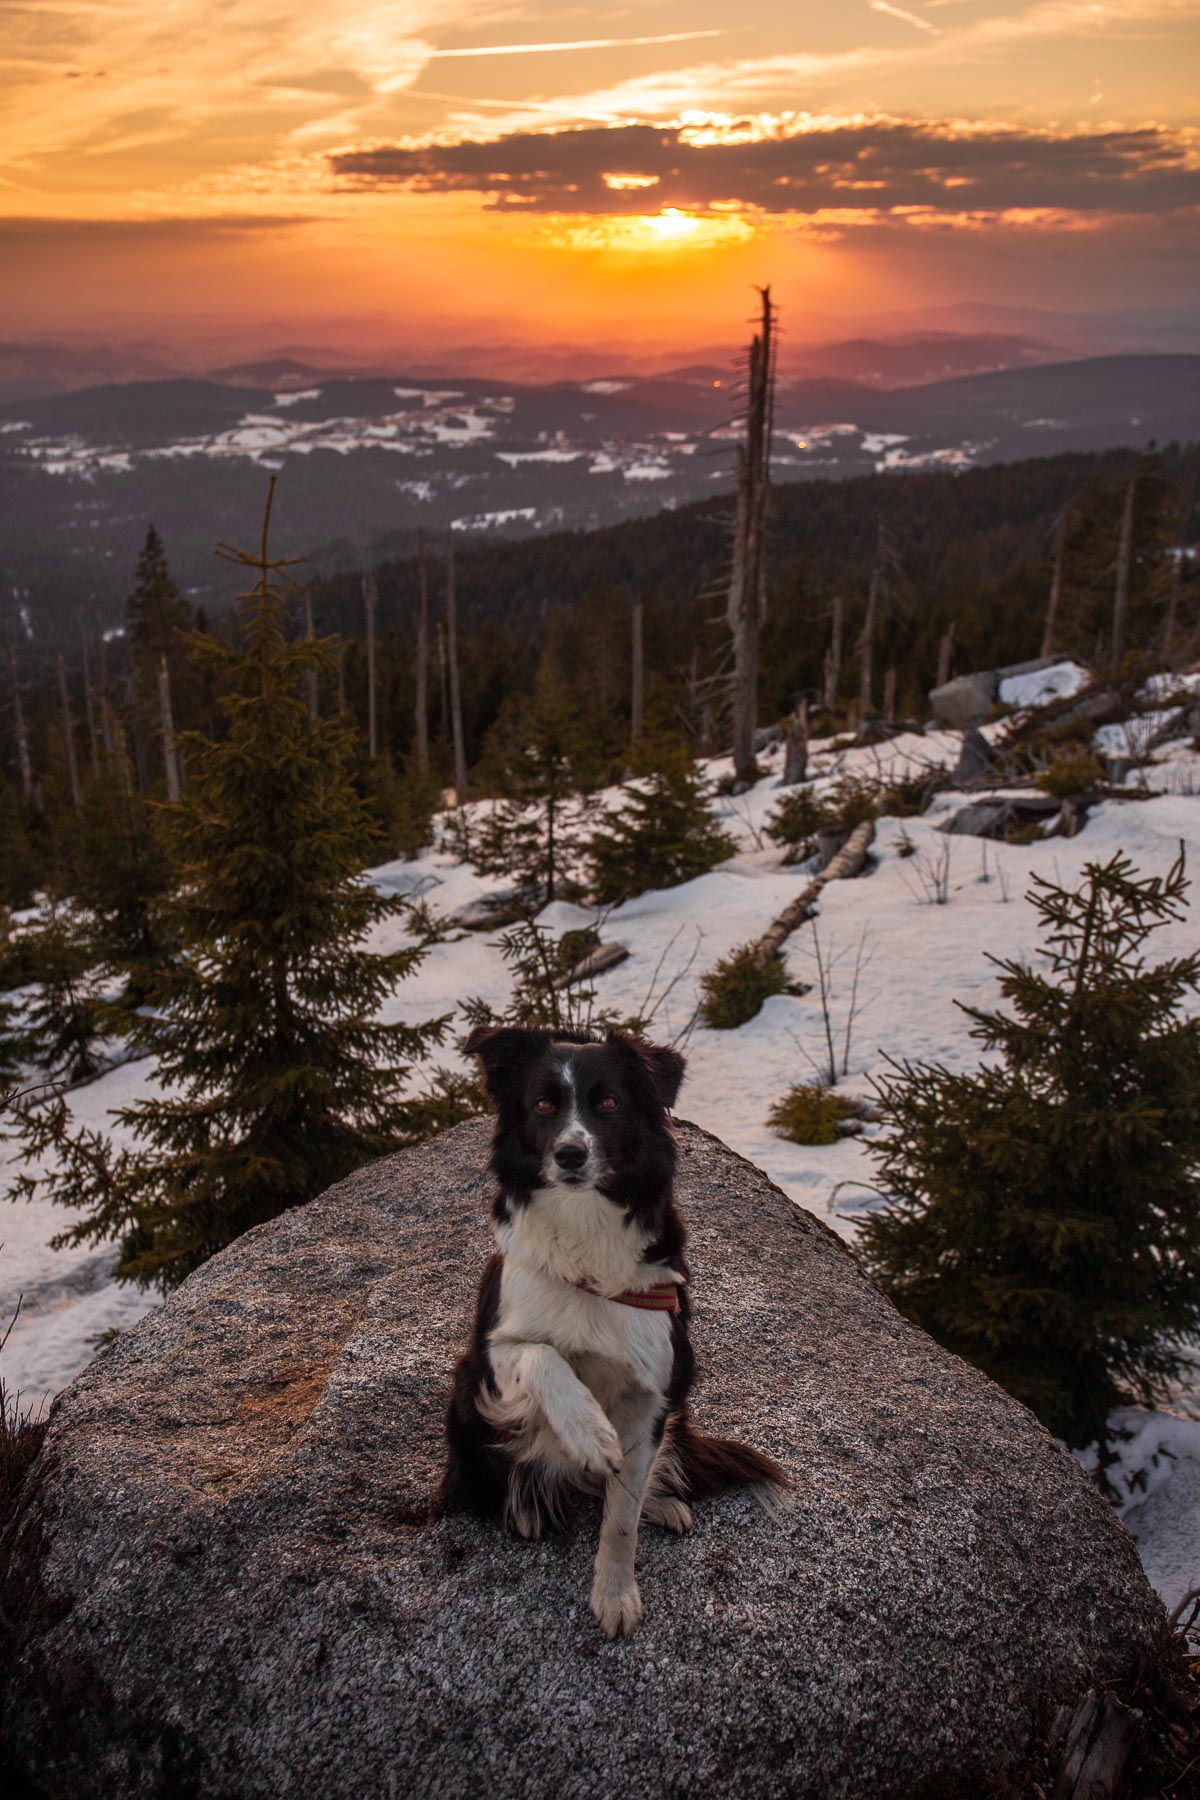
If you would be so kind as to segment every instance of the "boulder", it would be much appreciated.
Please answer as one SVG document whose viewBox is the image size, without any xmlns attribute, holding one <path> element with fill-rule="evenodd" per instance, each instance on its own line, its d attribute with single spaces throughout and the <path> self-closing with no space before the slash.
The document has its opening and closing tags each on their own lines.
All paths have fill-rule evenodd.
<svg viewBox="0 0 1200 1800">
<path fill-rule="evenodd" d="M 1161 1641 L 1164 1618 L 1124 1528 L 1068 1456 L 1020 1405 L 899 1317 L 830 1232 L 714 1138 L 681 1124 L 680 1195 L 690 1224 L 699 1423 L 770 1451 L 795 1473 L 790 1506 L 771 1515 L 744 1492 L 699 1505 L 688 1539 L 643 1526 L 638 1557 L 646 1619 L 631 1641 L 604 1641 L 587 1609 L 597 1517 L 589 1504 L 566 1539 L 528 1546 L 474 1519 L 429 1517 L 442 1457 L 442 1406 L 488 1244 L 487 1122 L 473 1121 L 375 1165 L 226 1249 L 96 1361 L 55 1403 L 44 1447 L 5 1541 L 3 1740 L 16 1768 L 51 1800 L 500 1796 L 880 1796 L 963 1791 L 1016 1765 L 1059 1707 L 1130 1668 Z"/>
</svg>

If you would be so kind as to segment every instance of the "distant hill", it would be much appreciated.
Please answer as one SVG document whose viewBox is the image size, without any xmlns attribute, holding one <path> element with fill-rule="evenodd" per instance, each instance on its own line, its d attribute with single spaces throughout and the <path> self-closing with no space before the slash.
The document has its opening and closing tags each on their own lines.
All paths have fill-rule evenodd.
<svg viewBox="0 0 1200 1800">
<path fill-rule="evenodd" d="M 280 473 L 278 527 L 289 543 L 322 551 L 317 567 L 357 563 L 372 544 L 411 541 L 418 525 L 438 537 L 451 522 L 467 538 L 501 538 L 598 527 L 720 494 L 731 486 L 737 398 L 734 382 L 703 364 L 669 376 L 618 376 L 524 385 L 477 377 L 443 380 L 321 372 L 295 357 L 227 369 L 226 378 L 107 384 L 0 404 L 0 588 L 23 633 L 48 634 L 81 612 L 109 619 L 123 598 L 146 526 L 153 521 L 165 538 L 177 578 L 200 602 L 220 606 L 229 587 L 212 555 L 216 539 L 248 540 L 255 535 L 268 471 Z M 781 381 L 776 408 L 775 473 L 780 483 L 918 470 L 960 470 L 1029 457 L 1187 439 L 1200 419 L 1200 355 L 1131 355 L 1010 368 L 898 388 L 827 376 Z"/>
</svg>

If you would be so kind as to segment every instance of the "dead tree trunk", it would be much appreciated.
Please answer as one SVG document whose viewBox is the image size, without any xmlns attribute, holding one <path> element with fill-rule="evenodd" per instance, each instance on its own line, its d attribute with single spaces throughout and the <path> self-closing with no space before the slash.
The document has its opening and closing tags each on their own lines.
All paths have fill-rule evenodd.
<svg viewBox="0 0 1200 1800">
<path fill-rule="evenodd" d="M 64 657 L 60 654 L 57 659 L 59 688 L 63 715 L 63 730 L 69 781 L 73 805 L 77 813 L 82 810 L 82 793 L 69 695 Z"/>
<path fill-rule="evenodd" d="M 809 707 L 807 697 L 801 697 L 788 723 L 785 747 L 785 761 L 781 785 L 794 785 L 806 780 L 809 740 Z"/>
<path fill-rule="evenodd" d="M 1174 651 L 1174 641 L 1177 628 L 1179 599 L 1182 585 L 1183 548 L 1180 544 L 1173 564 L 1168 599 L 1168 603 L 1163 632 L 1163 661 L 1169 663 Z"/>
<path fill-rule="evenodd" d="M 428 670 L 428 595 L 427 566 L 423 531 L 418 530 L 418 550 L 417 554 L 418 596 L 416 663 L 415 731 L 418 774 L 423 781 L 429 775 Z"/>
<path fill-rule="evenodd" d="M 955 636 L 955 626 L 952 620 L 940 642 L 936 685 L 940 687 L 946 684 L 950 678 Z"/>
<path fill-rule="evenodd" d="M 855 827 L 843 848 L 835 854 L 828 864 L 784 910 L 752 947 L 754 960 L 763 967 L 779 954 L 785 941 L 810 915 L 823 889 L 830 881 L 857 876 L 865 865 L 869 848 L 874 836 L 874 822 L 868 819 Z"/>
<path fill-rule="evenodd" d="M 1110 661 L 1110 671 L 1114 676 L 1118 673 L 1124 656 L 1132 580 L 1137 477 L 1133 476 L 1127 487 L 1121 522 L 1117 559 Z"/>
<path fill-rule="evenodd" d="M 858 702 L 863 715 L 873 710 L 873 671 L 875 638 L 890 580 L 897 566 L 897 558 L 890 534 L 881 518 L 878 526 L 876 552 L 868 589 L 866 616 L 859 638 L 860 689 Z"/>
<path fill-rule="evenodd" d="M 376 616 L 378 604 L 378 589 L 375 571 L 369 564 L 364 564 L 362 580 L 366 633 L 368 739 L 368 758 L 374 762 L 378 753 L 376 675 Z"/>
<path fill-rule="evenodd" d="M 864 715 L 873 709 L 873 650 L 882 575 L 878 562 L 872 573 L 869 585 L 865 619 L 859 638 L 860 691 L 859 704 Z"/>
<path fill-rule="evenodd" d="M 737 497 L 733 562 L 727 614 L 734 645 L 733 708 L 733 756 L 736 779 L 750 783 L 755 778 L 759 636 L 765 609 L 765 532 L 769 487 L 775 356 L 775 317 L 769 287 L 761 289 L 761 328 L 751 343 L 745 443 L 738 446 Z"/>
<path fill-rule="evenodd" d="M 890 666 L 886 672 L 884 694 L 884 715 L 886 723 L 891 724 L 895 723 L 896 709 L 897 673 L 895 666 Z"/>
<path fill-rule="evenodd" d="M 644 722 L 644 604 L 640 597 L 634 601 L 632 612 L 632 641 L 631 742 L 636 743 L 643 736 Z"/>
<path fill-rule="evenodd" d="M 825 711 L 832 713 L 835 709 L 840 681 L 843 647 L 844 612 L 842 596 L 833 597 L 831 611 L 831 641 L 825 657 L 824 668 L 823 706 Z"/>
<path fill-rule="evenodd" d="M 179 802 L 182 787 L 171 699 L 168 663 L 165 654 L 160 657 L 157 679 L 161 729 L 168 801 L 173 804 Z"/>
<path fill-rule="evenodd" d="M 117 751 L 113 716 L 109 698 L 106 649 L 103 637 L 98 640 L 97 649 L 98 673 L 99 678 L 98 701 L 100 720 L 101 741 L 104 753 L 106 772 L 110 778 L 121 774 Z"/>
<path fill-rule="evenodd" d="M 1069 508 L 1064 506 L 1060 512 L 1057 521 L 1051 583 L 1040 653 L 1043 659 L 1053 654 L 1062 589 L 1066 542 L 1069 518 Z"/>
<path fill-rule="evenodd" d="M 34 781 L 29 742 L 18 680 L 15 656 L 10 642 L 6 638 L 5 646 L 11 685 L 14 713 L 14 726 L 17 745 L 18 763 L 23 795 L 27 805 L 37 808 L 37 793 Z"/>
<path fill-rule="evenodd" d="M 308 669 L 306 680 L 308 713 L 311 721 L 316 723 L 319 711 L 318 678 L 316 667 Z M 311 642 L 315 640 L 315 635 L 311 591 L 306 583 L 304 590 L 305 627 L 307 640 Z"/>
<path fill-rule="evenodd" d="M 99 775 L 101 760 L 96 701 L 91 674 L 87 638 L 85 634 L 82 643 L 82 655 L 85 710 L 89 741 L 89 753 L 91 774 L 94 780 Z"/>
<path fill-rule="evenodd" d="M 453 535 L 452 526 L 447 535 L 446 617 L 446 649 L 449 672 L 449 693 L 453 746 L 456 796 L 459 806 L 464 802 L 467 781 L 457 646 L 457 611 Z"/>
</svg>

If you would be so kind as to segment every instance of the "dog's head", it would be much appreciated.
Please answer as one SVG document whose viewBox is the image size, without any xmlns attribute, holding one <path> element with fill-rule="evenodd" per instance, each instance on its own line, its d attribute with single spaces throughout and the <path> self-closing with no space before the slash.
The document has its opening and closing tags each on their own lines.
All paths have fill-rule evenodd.
<svg viewBox="0 0 1200 1800">
<path fill-rule="evenodd" d="M 666 1120 L 684 1076 L 684 1058 L 671 1048 L 650 1045 L 613 1030 L 601 1041 L 581 1033 L 504 1027 L 474 1029 L 464 1048 L 480 1058 L 487 1088 L 498 1112 L 492 1165 L 507 1195 L 519 1202 L 540 1186 L 593 1187 L 638 1214 L 653 1210 L 668 1195 L 674 1168 L 674 1142 Z"/>
</svg>

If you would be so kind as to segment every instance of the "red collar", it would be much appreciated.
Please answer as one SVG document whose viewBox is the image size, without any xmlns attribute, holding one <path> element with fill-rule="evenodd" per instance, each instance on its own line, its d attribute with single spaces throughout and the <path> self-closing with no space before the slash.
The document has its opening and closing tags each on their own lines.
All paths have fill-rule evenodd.
<svg viewBox="0 0 1200 1800">
<path fill-rule="evenodd" d="M 619 1294 L 605 1295 L 585 1282 L 577 1281 L 573 1286 L 596 1297 L 641 1310 L 660 1310 L 675 1314 L 680 1311 L 679 1284 L 670 1281 L 657 1284 L 643 1290 L 627 1290 Z"/>
</svg>

